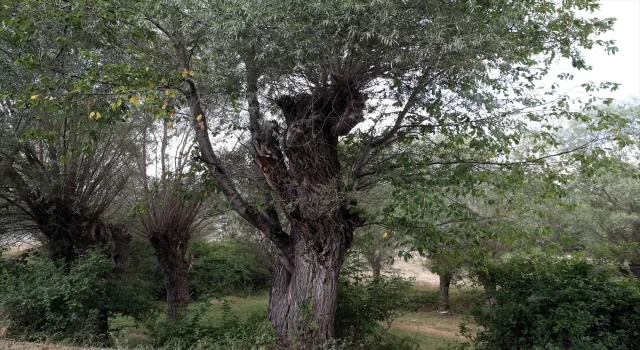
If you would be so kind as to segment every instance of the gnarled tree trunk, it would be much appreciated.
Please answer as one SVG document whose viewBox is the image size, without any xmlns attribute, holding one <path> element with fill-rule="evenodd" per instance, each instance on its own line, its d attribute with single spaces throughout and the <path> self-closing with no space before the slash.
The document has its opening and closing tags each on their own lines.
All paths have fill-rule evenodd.
<svg viewBox="0 0 640 350">
<path fill-rule="evenodd" d="M 269 292 L 268 311 L 268 315 L 269 321 L 274 325 L 278 339 L 278 344 L 285 344 L 288 342 L 287 335 L 287 329 L 290 299 L 290 289 L 291 275 L 281 263 L 277 263 L 274 270 L 271 287 Z"/>
<path fill-rule="evenodd" d="M 310 349 L 335 336 L 334 325 L 337 306 L 337 284 L 345 253 L 353 237 L 353 227 L 359 223 L 359 217 L 348 209 L 352 203 L 343 191 L 338 153 L 338 137 L 349 132 L 360 120 L 365 97 L 350 87 L 335 87 L 309 95 L 305 94 L 281 98 L 278 103 L 284 114 L 287 126 L 284 136 L 284 154 L 280 151 L 275 126 L 265 129 L 256 141 L 256 159 L 267 181 L 277 195 L 292 226 L 290 236 L 292 243 L 292 270 L 279 269 L 276 273 L 270 297 L 270 316 L 276 327 L 281 342 L 303 348 Z M 284 155 L 289 162 L 285 168 Z"/>
<path fill-rule="evenodd" d="M 148 238 L 154 249 L 156 257 L 164 277 L 166 289 L 168 306 L 167 317 L 170 320 L 175 320 L 184 315 L 187 307 L 190 302 L 190 296 L 188 282 L 188 274 L 189 266 L 185 258 L 186 250 L 188 241 L 183 234 L 167 232 L 153 232 L 148 234 Z"/>
<path fill-rule="evenodd" d="M 248 78 L 248 94 L 251 122 L 251 129 L 256 162 L 291 225 L 291 233 L 285 233 L 274 210 L 253 206 L 237 190 L 233 181 L 213 149 L 207 130 L 207 121 L 195 81 L 188 74 L 182 89 L 189 102 L 196 139 L 199 145 L 202 160 L 216 179 L 221 190 L 239 215 L 257 228 L 276 245 L 278 253 L 278 262 L 269 299 L 269 316 L 276 328 L 281 345 L 310 349 L 325 342 L 334 336 L 334 325 L 337 303 L 337 283 L 345 252 L 353 238 L 353 228 L 363 222 L 351 207 L 354 203 L 343 188 L 338 153 L 338 138 L 348 134 L 354 126 L 361 122 L 366 96 L 358 91 L 358 87 L 348 83 L 336 81 L 326 88 L 318 89 L 313 93 L 282 97 L 277 102 L 285 117 L 286 128 L 281 135 L 277 124 L 260 125 L 256 89 L 257 75 Z M 180 41 L 174 40 L 180 70 L 188 69 L 188 58 L 183 54 L 186 49 Z"/>
</svg>

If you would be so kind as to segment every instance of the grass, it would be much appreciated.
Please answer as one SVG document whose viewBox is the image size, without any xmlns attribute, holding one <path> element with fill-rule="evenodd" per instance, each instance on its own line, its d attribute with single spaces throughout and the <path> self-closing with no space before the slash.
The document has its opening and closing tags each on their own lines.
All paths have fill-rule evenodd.
<svg viewBox="0 0 640 350">
<path fill-rule="evenodd" d="M 257 314 L 264 314 L 266 318 L 268 307 L 268 295 L 265 294 L 246 297 L 236 297 L 232 296 L 224 299 L 234 315 L 238 317 L 240 321 L 246 320 L 249 316 Z M 217 324 L 222 321 L 223 309 L 223 302 L 218 301 L 214 301 L 208 308 L 204 321 L 213 324 Z M 202 304 L 195 303 L 194 308 L 202 306 Z"/>
<path fill-rule="evenodd" d="M 192 311 L 205 307 L 206 311 L 202 320 L 204 324 L 211 325 L 216 325 L 222 322 L 224 304 L 228 305 L 233 315 L 243 322 L 252 315 L 258 314 L 263 315 L 266 320 L 268 301 L 268 296 L 266 293 L 245 297 L 229 296 L 221 299 L 193 302 L 189 305 L 188 309 Z M 141 323 L 137 323 L 133 318 L 120 316 L 110 319 L 110 329 L 114 330 L 113 336 L 118 347 L 129 348 L 135 348 L 140 346 L 147 345 L 152 341 L 149 336 L 149 331 L 145 325 Z M 160 322 L 166 319 L 166 312 L 160 312 L 155 321 Z M 160 310 L 166 310 L 166 303 L 159 303 Z"/>
<path fill-rule="evenodd" d="M 412 338 L 425 350 L 437 350 L 464 342 L 465 338 L 459 335 L 460 324 L 465 321 L 464 316 L 458 313 L 442 314 L 431 311 L 419 311 L 408 313 L 400 317 L 393 322 L 390 332 L 396 335 Z M 142 345 L 149 344 L 146 328 L 141 324 L 137 324 L 132 318 L 116 317 L 111 320 L 111 327 L 119 330 L 115 337 L 119 346 L 131 348 Z M 266 294 L 245 297 L 231 296 L 224 298 L 232 313 L 242 321 L 255 314 L 263 314 L 266 318 L 268 298 Z M 223 301 L 215 300 L 206 304 L 202 302 L 195 302 L 189 305 L 189 309 L 194 310 L 206 306 L 206 311 L 203 322 L 213 325 L 221 323 L 223 314 Z M 462 290 L 452 290 L 452 305 L 456 309 L 466 310 L 465 304 L 469 294 Z M 158 321 L 164 320 L 166 314 L 158 315 Z"/>
<path fill-rule="evenodd" d="M 464 315 L 454 314 L 442 314 L 435 312 L 428 312 L 420 311 L 406 314 L 396 319 L 392 325 L 391 332 L 397 335 L 406 336 L 412 338 L 421 345 L 421 349 L 430 350 L 434 350 L 453 345 L 459 344 L 467 340 L 463 336 L 459 335 L 461 323 L 468 323 Z"/>
<path fill-rule="evenodd" d="M 222 299 L 213 300 L 209 302 L 200 301 L 190 303 L 188 309 L 193 311 L 202 307 L 207 307 L 207 311 L 203 320 L 209 324 L 216 324 L 220 322 L 222 317 L 223 304 L 226 302 L 229 306 L 233 314 L 241 320 L 244 320 L 254 314 L 262 314 L 266 315 L 268 304 L 268 298 L 267 294 L 252 295 L 254 296 L 244 297 L 229 296 Z M 139 324 L 131 317 L 125 317 L 120 316 L 110 319 L 110 329 L 119 329 L 134 328 L 139 331 L 145 331 L 144 325 Z M 160 312 L 157 317 L 157 322 L 166 319 L 166 312 Z M 166 303 L 158 303 L 161 310 L 166 309 Z"/>
<path fill-rule="evenodd" d="M 471 300 L 471 292 L 461 289 L 453 288 L 451 292 L 452 313 L 448 314 L 441 314 L 428 309 L 408 313 L 396 319 L 393 323 L 390 332 L 396 335 L 412 338 L 425 350 L 434 350 L 446 348 L 464 342 L 465 338 L 459 335 L 460 324 L 464 322 Z M 202 321 L 207 324 L 216 325 L 222 321 L 224 305 L 225 301 L 233 314 L 241 321 L 245 320 L 250 316 L 256 314 L 264 315 L 266 319 L 268 298 L 267 293 L 244 297 L 231 296 L 224 298 L 224 302 L 220 300 L 215 300 L 208 302 L 193 302 L 188 309 L 193 310 L 204 307 L 206 311 Z M 128 317 L 115 317 L 110 320 L 110 326 L 114 331 L 113 335 L 116 342 L 116 348 L 134 348 L 143 346 L 147 349 L 152 343 L 148 329 L 143 325 Z M 54 346 L 43 346 L 36 344 L 31 347 L 25 347 L 24 343 L 9 343 L 0 341 L 0 350 L 6 349 L 25 350 L 45 349 L 56 350 L 72 350 L 72 348 L 61 348 Z M 157 322 L 166 319 L 166 313 L 160 313 L 157 317 Z M 166 308 L 166 303 L 159 303 L 158 307 L 162 309 Z"/>
<path fill-rule="evenodd" d="M 462 340 L 456 338 L 452 338 L 448 337 L 418 332 L 409 331 L 402 329 L 392 328 L 390 332 L 395 335 L 410 338 L 420 344 L 420 349 L 427 350 L 438 350 L 451 348 L 451 347 L 456 345 L 461 344 Z"/>
<path fill-rule="evenodd" d="M 71 347 L 59 345 L 22 342 L 6 341 L 0 340 L 0 350 L 80 350 L 79 348 L 75 347 Z M 101 348 L 82 348 L 81 350 L 105 350 L 107 349 Z"/>
</svg>

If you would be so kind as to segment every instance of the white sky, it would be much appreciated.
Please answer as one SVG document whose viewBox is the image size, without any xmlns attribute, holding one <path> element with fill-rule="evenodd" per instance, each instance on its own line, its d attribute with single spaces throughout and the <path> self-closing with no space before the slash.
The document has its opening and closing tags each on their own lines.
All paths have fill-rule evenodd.
<svg viewBox="0 0 640 350">
<path fill-rule="evenodd" d="M 598 37 L 603 40 L 615 40 L 620 52 L 610 56 L 600 47 L 595 47 L 591 50 L 582 52 L 586 62 L 594 68 L 590 71 L 578 71 L 572 68 L 569 60 L 560 62 L 550 71 L 549 84 L 559 73 L 568 72 L 575 76 L 574 81 L 562 82 L 560 92 L 563 92 L 588 81 L 599 82 L 609 81 L 621 84 L 618 91 L 596 94 L 600 97 L 612 97 L 619 101 L 634 96 L 640 96 L 640 0 L 601 0 L 601 11 L 588 15 L 600 18 L 613 17 L 617 19 L 614 25 L 614 30 Z M 579 93 L 576 88 L 572 94 Z"/>
</svg>

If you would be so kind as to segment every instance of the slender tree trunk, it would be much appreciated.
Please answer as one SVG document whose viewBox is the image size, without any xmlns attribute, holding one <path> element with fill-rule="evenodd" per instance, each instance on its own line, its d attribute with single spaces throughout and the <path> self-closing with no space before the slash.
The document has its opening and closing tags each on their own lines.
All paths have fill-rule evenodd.
<svg viewBox="0 0 640 350">
<path fill-rule="evenodd" d="M 492 281 L 491 277 L 487 273 L 481 272 L 478 275 L 478 279 L 483 288 L 485 292 L 486 300 L 486 306 L 491 307 L 495 304 L 494 293 L 497 288 L 496 283 Z"/>
<path fill-rule="evenodd" d="M 448 312 L 450 309 L 450 300 L 449 293 L 451 282 L 453 278 L 453 273 L 448 270 L 443 273 L 439 275 L 440 279 L 439 286 L 439 305 L 438 309 L 442 312 Z"/>
<path fill-rule="evenodd" d="M 180 235 L 171 233 L 154 233 L 148 234 L 149 240 L 153 247 L 156 254 L 156 257 L 164 277 L 167 295 L 167 302 L 168 306 L 167 319 L 171 320 L 175 320 L 183 316 L 190 301 L 188 281 L 188 264 L 185 258 L 187 240 L 179 240 Z"/>
<path fill-rule="evenodd" d="M 380 278 L 381 274 L 382 266 L 382 262 L 380 256 L 379 256 L 376 251 L 373 256 L 367 258 L 367 260 L 372 271 L 372 276 L 374 280 L 378 280 Z"/>
</svg>

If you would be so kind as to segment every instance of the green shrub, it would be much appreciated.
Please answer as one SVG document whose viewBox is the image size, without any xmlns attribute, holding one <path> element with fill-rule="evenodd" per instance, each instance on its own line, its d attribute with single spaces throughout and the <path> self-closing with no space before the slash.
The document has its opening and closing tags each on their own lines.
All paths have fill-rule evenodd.
<svg viewBox="0 0 640 350">
<path fill-rule="evenodd" d="M 227 303 L 223 304 L 222 320 L 214 325 L 202 321 L 210 304 L 205 302 L 201 307 L 190 311 L 182 318 L 174 322 L 160 321 L 147 324 L 147 328 L 151 331 L 154 348 L 177 349 L 210 349 L 214 350 L 241 349 L 273 349 L 276 345 L 276 338 L 275 331 L 264 314 L 253 314 L 244 321 L 240 321 L 232 312 Z"/>
<path fill-rule="evenodd" d="M 357 341 L 346 339 L 332 339 L 318 348 L 318 350 L 414 350 L 419 348 L 418 344 L 413 340 L 411 338 L 399 336 L 385 331 L 378 331 L 369 335 L 364 339 Z"/>
<path fill-rule="evenodd" d="M 147 295 L 158 301 L 166 301 L 166 289 L 163 275 L 160 269 L 152 246 L 148 241 L 138 238 L 134 238 L 131 242 L 131 253 L 122 276 L 123 283 L 132 285 L 134 284 Z"/>
<path fill-rule="evenodd" d="M 492 268 L 490 273 L 498 288 L 488 296 L 490 303 L 480 303 L 472 312 L 479 325 L 487 329 L 479 333 L 475 341 L 476 349 L 640 349 L 640 285 L 637 280 L 612 278 L 610 271 L 583 258 L 520 258 Z"/>
<path fill-rule="evenodd" d="M 412 296 L 413 287 L 411 280 L 396 276 L 381 276 L 375 279 L 363 272 L 367 269 L 357 263 L 348 260 L 343 268 L 338 287 L 338 304 L 335 327 L 339 343 L 330 345 L 330 349 L 413 349 L 417 346 L 412 340 L 390 334 L 381 324 L 385 324 L 387 329 L 397 317 L 413 309 Z"/>
<path fill-rule="evenodd" d="M 411 305 L 413 309 L 430 312 L 436 310 L 438 305 L 439 299 L 439 295 L 438 290 L 432 289 L 425 289 L 413 287 L 409 294 L 409 305 Z"/>
<path fill-rule="evenodd" d="M 260 258 L 252 248 L 245 244 L 234 242 L 213 243 L 202 240 L 192 242 L 189 253 L 193 254 L 194 260 L 193 266 L 189 273 L 189 281 L 192 294 L 195 298 L 207 296 L 245 295 L 252 292 L 266 289 L 269 285 L 272 276 L 267 269 L 263 266 Z"/>
<path fill-rule="evenodd" d="M 478 289 L 473 289 L 462 287 L 460 288 L 452 288 L 450 294 L 450 313 L 455 314 L 469 315 L 474 307 L 479 301 L 484 300 L 484 295 L 482 291 Z"/>
<path fill-rule="evenodd" d="M 18 266 L 14 265 L 11 269 L 3 268 L 0 277 L 0 312 L 6 312 L 9 320 L 6 336 L 17 339 L 31 341 L 52 341 L 79 344 L 104 344 L 108 342 L 108 317 L 119 314 L 141 318 L 149 313 L 152 308 L 144 294 L 131 287 L 125 287 L 119 279 L 110 278 L 113 266 L 102 254 L 91 252 L 70 266 L 56 264 L 47 257 L 33 254 Z"/>
</svg>

